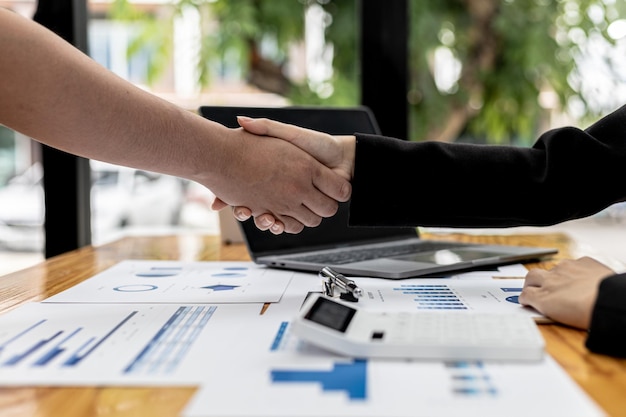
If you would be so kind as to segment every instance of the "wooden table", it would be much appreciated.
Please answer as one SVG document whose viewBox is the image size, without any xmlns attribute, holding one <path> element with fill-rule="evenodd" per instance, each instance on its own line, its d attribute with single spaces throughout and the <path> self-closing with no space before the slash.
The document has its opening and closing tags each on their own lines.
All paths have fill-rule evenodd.
<svg viewBox="0 0 626 417">
<path fill-rule="evenodd" d="M 234 261 L 250 260 L 244 244 L 222 245 L 219 236 L 180 235 L 160 237 L 129 237 L 98 247 L 87 247 L 52 258 L 40 264 L 0 278 L 0 313 L 8 311 L 26 302 L 43 300 L 84 280 L 124 259 Z M 76 417 L 95 416 L 178 416 L 195 391 L 195 387 L 128 388 L 108 387 L 27 387 L 27 388 L 0 388 L 0 416 L 48 416 Z M 590 353 L 584 348 L 585 332 L 554 324 L 545 324 L 540 326 L 547 343 L 547 350 L 580 386 L 611 416 L 626 416 L 626 361 Z M 584 254 L 571 239 L 562 234 L 491 235 L 428 234 L 424 237 L 439 239 L 452 239 L 469 242 L 494 243 L 557 247 L 560 253 L 546 262 L 527 265 L 531 267 L 549 268 L 561 258 L 575 258 Z"/>
</svg>

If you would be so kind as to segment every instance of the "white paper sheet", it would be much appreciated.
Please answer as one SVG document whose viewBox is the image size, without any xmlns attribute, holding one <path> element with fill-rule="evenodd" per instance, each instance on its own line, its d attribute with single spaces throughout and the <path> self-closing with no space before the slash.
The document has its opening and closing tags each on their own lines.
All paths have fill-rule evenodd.
<svg viewBox="0 0 626 417">
<path fill-rule="evenodd" d="M 304 343 L 289 333 L 289 321 L 304 298 L 293 297 L 289 289 L 281 303 L 271 306 L 264 315 L 256 318 L 245 333 L 236 335 L 242 339 L 230 354 L 239 359 L 218 364 L 211 374 L 226 375 L 223 379 L 207 378 L 183 412 L 184 417 L 238 416 L 255 417 L 343 416 L 366 417 L 446 417 L 461 416 L 500 417 L 555 416 L 588 417 L 603 416 L 602 412 L 548 355 L 542 363 L 528 364 L 501 364 L 474 362 L 365 361 L 340 357 Z M 304 288 L 303 281 L 293 280 L 294 285 Z"/>
<path fill-rule="evenodd" d="M 47 298 L 44 302 L 81 303 L 223 303 L 278 302 L 294 273 L 290 271 L 274 270 L 248 262 L 195 262 L 136 260 L 123 261 L 104 271 L 56 295 Z"/>
<path fill-rule="evenodd" d="M 377 310 L 396 311 L 437 310 L 518 313 L 530 316 L 539 321 L 544 321 L 545 317 L 532 308 L 525 307 L 519 304 L 518 297 L 524 285 L 524 279 L 415 279 L 395 281 L 370 278 L 354 278 L 355 283 L 363 289 L 365 295 L 358 301 L 359 306 Z"/>
<path fill-rule="evenodd" d="M 519 304 L 518 298 L 524 283 L 523 279 L 510 277 L 520 273 L 520 268 L 526 269 L 521 265 L 506 267 L 497 271 L 475 271 L 444 278 L 416 278 L 397 280 L 363 277 L 351 277 L 364 292 L 364 296 L 358 301 L 359 307 L 391 311 L 444 310 L 506 313 L 517 313 L 529 316 L 539 323 L 551 322 L 537 311 Z M 280 305 L 286 305 L 290 303 L 292 307 L 300 304 L 302 295 L 308 292 L 321 292 L 323 280 L 314 274 L 296 273 L 282 297 Z"/>
<path fill-rule="evenodd" d="M 365 361 L 343 358 L 302 342 L 290 334 L 289 322 L 298 310 L 308 292 L 321 290 L 322 280 L 314 274 L 271 270 L 239 262 L 192 263 L 165 261 L 127 261 L 77 286 L 54 302 L 26 304 L 0 316 L 0 386 L 39 385 L 202 385 L 184 412 L 185 417 L 234 416 L 385 416 L 505 416 L 552 415 L 595 417 L 603 414 L 549 356 L 539 364 L 500 364 L 403 361 Z M 468 309 L 496 311 L 522 307 L 500 298 L 512 296 L 524 281 L 514 279 L 476 279 L 476 273 L 472 279 L 418 279 L 394 281 L 365 278 L 356 278 L 367 294 L 359 303 L 363 308 L 417 309 L 415 289 L 419 285 L 445 285 L 444 292 L 452 292 Z M 193 298 L 199 282 L 217 271 L 225 271 L 230 284 L 237 277 L 250 284 L 243 293 L 255 297 L 241 298 L 224 297 L 225 303 L 214 303 L 205 295 L 204 303 L 174 303 L 176 297 Z M 113 288 L 122 285 L 158 285 L 150 282 L 169 283 L 154 299 L 162 304 L 150 303 L 147 297 L 138 298 L 142 303 L 102 303 L 121 299 L 107 296 Z M 267 299 L 270 295 L 280 300 L 260 315 L 261 303 L 227 304 L 238 300 Z M 244 276 L 235 276 L 243 271 L 242 266 L 252 267 Z M 509 289 L 496 296 L 504 284 Z M 131 295 L 148 291 L 128 291 Z"/>
<path fill-rule="evenodd" d="M 523 279 L 529 271 L 523 264 L 512 264 L 510 265 L 505 265 L 495 268 L 495 270 L 484 270 L 468 271 L 448 276 L 446 277 L 450 279 L 461 279 L 465 280 L 472 279 Z"/>
<path fill-rule="evenodd" d="M 238 340 L 235 335 L 241 331 L 241 326 L 259 316 L 263 304 L 202 304 L 198 305 L 152 304 L 77 304 L 29 303 L 0 316 L 0 385 L 117 385 L 195 385 L 211 375 L 216 364 L 231 356 L 231 345 Z"/>
</svg>

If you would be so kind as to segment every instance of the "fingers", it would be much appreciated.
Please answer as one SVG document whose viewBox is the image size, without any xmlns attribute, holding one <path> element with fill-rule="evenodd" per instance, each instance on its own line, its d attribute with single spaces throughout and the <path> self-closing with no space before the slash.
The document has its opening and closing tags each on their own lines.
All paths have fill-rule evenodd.
<svg viewBox="0 0 626 417">
<path fill-rule="evenodd" d="M 525 278 L 523 289 L 518 298 L 518 301 L 523 305 L 527 305 L 531 306 L 536 298 L 540 288 L 545 278 L 544 273 L 547 271 L 540 269 L 536 268 L 530 270 L 527 274 Z"/>
<path fill-rule="evenodd" d="M 236 206 L 238 207 L 233 207 L 233 216 L 238 220 L 243 222 L 244 221 L 248 220 L 252 215 L 252 213 L 250 209 L 246 207 Z M 264 230 L 266 229 L 261 229 Z"/>
<path fill-rule="evenodd" d="M 537 309 L 535 305 L 539 292 L 541 288 L 538 286 L 531 286 L 525 284 L 518 298 L 519 303 L 522 305 L 529 306 L 533 307 Z"/>
<path fill-rule="evenodd" d="M 211 209 L 217 211 L 221 210 L 229 205 L 227 204 L 220 199 L 216 197 L 211 204 Z"/>
<path fill-rule="evenodd" d="M 300 132 L 305 131 L 312 134 L 319 133 L 314 131 L 279 122 L 264 118 L 255 119 L 244 116 L 238 116 L 237 118 L 239 125 L 249 132 L 261 136 L 270 136 L 282 139 L 287 141 L 292 142 L 300 137 Z"/>
<path fill-rule="evenodd" d="M 269 214 L 264 214 L 254 218 L 255 225 L 258 229 L 263 231 L 268 230 L 273 234 L 278 235 L 286 231 L 286 227 L 284 223 L 276 219 Z M 291 224 L 290 222 L 290 227 L 287 231 L 289 233 L 297 233 L 295 230 L 301 231 L 304 227 L 301 223 L 297 222 L 299 224 Z"/>
<path fill-rule="evenodd" d="M 281 219 L 276 221 L 276 223 L 270 227 L 269 231 L 275 234 L 279 234 L 281 225 L 285 225 L 282 228 L 285 233 L 294 234 L 298 234 L 304 230 L 304 225 L 298 221 L 290 217 L 281 217 Z"/>
<path fill-rule="evenodd" d="M 322 217 L 329 217 L 335 214 L 338 208 L 337 201 L 341 202 L 345 202 L 350 199 L 352 190 L 351 183 L 344 179 L 335 175 L 321 175 L 321 176 L 314 178 L 314 186 L 333 200 L 332 204 L 327 202 L 328 207 L 333 209 L 332 214 L 322 215 Z"/>
<path fill-rule="evenodd" d="M 538 307 L 536 301 L 539 295 L 540 289 L 539 287 L 528 286 L 524 286 L 518 298 L 518 300 L 521 305 L 533 307 L 534 308 L 541 313 L 544 314 Z"/>
<path fill-rule="evenodd" d="M 270 213 L 266 213 L 254 218 L 255 225 L 258 229 L 263 231 L 267 230 L 276 235 L 282 234 L 283 232 L 292 233 L 299 233 L 305 226 L 293 219 L 289 222 L 289 227 L 286 227 L 284 223 L 276 219 Z M 245 221 L 252 217 L 252 213 L 250 209 L 246 207 L 233 207 L 233 216 L 239 221 Z"/>
<path fill-rule="evenodd" d="M 264 231 L 269 230 L 273 234 L 278 235 L 284 233 L 296 234 L 304 231 L 304 225 L 298 221 L 290 217 L 285 216 L 281 217 L 281 220 L 276 219 L 271 215 L 267 213 L 254 217 L 255 226 L 260 230 Z"/>
<path fill-rule="evenodd" d="M 541 287 L 546 278 L 546 275 L 549 274 L 549 271 L 537 268 L 534 268 L 529 271 L 526 276 L 525 279 L 524 287 Z"/>
<path fill-rule="evenodd" d="M 325 211 L 318 208 L 324 204 L 317 202 L 317 214 L 312 212 L 304 206 L 299 210 L 295 211 L 296 215 L 299 215 L 298 219 L 305 219 L 300 221 L 290 216 L 275 216 L 269 213 L 265 213 L 258 215 L 254 215 L 248 207 L 238 206 L 232 208 L 234 218 L 242 222 L 254 217 L 255 226 L 262 231 L 269 230 L 274 234 L 280 234 L 284 232 L 291 233 L 299 233 L 306 227 L 314 227 L 319 226 L 323 217 L 329 217 L 335 214 L 338 209 L 338 205 L 336 201 L 327 198 L 323 200 L 326 205 Z"/>
<path fill-rule="evenodd" d="M 284 232 L 294 234 L 300 233 L 304 228 L 304 224 L 292 218 L 288 217 L 284 218 L 283 221 L 278 220 L 269 213 L 267 213 L 254 217 L 254 221 L 255 225 L 258 229 L 263 231 L 267 230 L 276 235 L 282 234 Z M 241 222 L 245 221 L 252 217 L 252 212 L 248 207 L 237 206 L 232 209 L 234 218 Z M 212 204 L 211 208 L 214 210 L 220 210 L 228 205 L 216 197 Z"/>
<path fill-rule="evenodd" d="M 280 234 L 284 232 L 293 234 L 301 232 L 305 226 L 310 227 L 314 227 L 319 226 L 323 217 L 329 217 L 335 214 L 338 209 L 338 205 L 336 201 L 328 198 L 323 198 L 322 200 L 315 203 L 317 208 L 315 214 L 303 205 L 301 209 L 294 212 L 299 215 L 298 219 L 304 219 L 301 221 L 289 216 L 275 216 L 269 213 L 265 213 L 255 216 L 249 208 L 240 206 L 233 207 L 233 216 L 239 221 L 245 221 L 254 216 L 255 227 L 263 231 L 268 230 L 274 234 Z"/>
<path fill-rule="evenodd" d="M 261 154 L 273 155 L 277 162 L 273 168 L 263 169 L 265 174 L 252 182 L 260 185 L 245 195 L 230 199 L 231 203 L 237 201 L 244 206 L 236 208 L 233 213 L 240 222 L 253 217 L 256 225 L 260 230 L 269 230 L 273 233 L 298 233 L 306 227 L 317 227 L 324 218 L 333 216 L 338 212 L 339 202 L 349 201 L 352 190 L 349 180 L 352 159 L 344 161 L 342 157 L 345 153 L 342 146 L 343 142 L 327 134 L 266 119 L 255 119 L 241 116 L 238 120 L 243 129 L 237 129 L 250 144 Z M 267 201 L 267 189 L 273 187 L 276 201 Z M 254 200 L 250 196 L 256 194 L 264 202 L 259 204 L 243 203 Z M 215 203 L 216 207 L 223 207 L 223 202 L 230 200 L 225 199 Z M 295 147 L 285 145 L 286 141 L 292 143 Z M 265 136 L 261 143 L 258 136 Z"/>
<path fill-rule="evenodd" d="M 575 260 L 569 259 L 563 260 L 550 270 L 534 269 L 528 272 L 523 289 L 519 297 L 520 304 L 532 307 L 547 317 L 564 324 L 579 328 L 588 328 L 600 281 L 614 272 L 601 263 L 589 257 L 584 257 Z"/>
<path fill-rule="evenodd" d="M 323 164 L 334 170 L 347 180 L 352 178 L 355 154 L 356 138 L 352 136 L 334 136 L 321 132 L 264 118 L 256 119 L 240 116 L 237 121 L 247 132 L 259 135 L 277 138 L 291 143 L 308 153 Z"/>
<path fill-rule="evenodd" d="M 260 215 L 253 216 L 252 212 L 249 208 L 241 206 L 237 206 L 232 208 L 233 216 L 239 221 L 245 221 L 252 217 L 254 217 L 255 226 L 260 230 L 264 231 L 268 230 L 272 233 L 277 235 L 284 232 L 294 234 L 299 233 L 304 229 L 305 225 L 311 227 L 318 226 L 321 221 L 319 216 L 313 215 L 309 223 L 305 224 L 289 216 L 281 216 L 278 218 L 269 213 L 264 213 Z M 308 209 L 304 211 L 311 213 Z"/>
<path fill-rule="evenodd" d="M 279 235 L 285 232 L 285 226 L 282 222 L 278 221 L 272 225 L 269 230 L 270 230 L 270 232 L 276 235 Z M 292 231 L 291 231 L 287 233 L 297 233 Z"/>
<path fill-rule="evenodd" d="M 264 231 L 265 230 L 269 230 L 275 223 L 276 225 L 276 219 L 271 215 L 267 213 L 262 215 L 254 217 L 254 222 L 257 228 Z"/>
</svg>

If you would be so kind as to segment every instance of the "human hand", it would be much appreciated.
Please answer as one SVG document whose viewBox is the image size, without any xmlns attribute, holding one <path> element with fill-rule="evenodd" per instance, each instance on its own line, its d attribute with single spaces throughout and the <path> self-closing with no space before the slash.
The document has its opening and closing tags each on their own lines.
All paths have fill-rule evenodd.
<svg viewBox="0 0 626 417">
<path fill-rule="evenodd" d="M 223 177 L 234 177 L 243 179 L 235 186 L 226 181 L 218 187 L 210 184 L 205 184 L 217 196 L 210 208 L 218 210 L 227 206 L 240 207 L 251 207 L 247 211 L 248 215 L 256 217 L 265 214 L 272 217 L 272 224 L 278 224 L 280 229 L 273 228 L 273 232 L 299 233 L 305 226 L 312 227 L 318 226 L 323 217 L 329 217 L 335 214 L 338 208 L 338 202 L 346 201 L 350 198 L 351 186 L 345 176 L 321 163 L 312 156 L 286 141 L 271 137 L 261 138 L 242 129 L 229 129 L 229 134 L 235 133 L 235 138 L 231 138 L 227 145 L 236 147 L 237 156 L 233 158 L 234 164 L 223 165 L 225 170 Z M 246 199 L 255 203 L 254 207 L 248 203 L 241 203 Z"/>
<path fill-rule="evenodd" d="M 519 297 L 519 302 L 523 305 L 531 306 L 550 319 L 578 328 L 585 329 L 589 327 L 593 309 L 598 293 L 598 287 L 601 281 L 615 272 L 603 264 L 589 257 L 583 257 L 576 260 L 563 260 L 550 270 L 533 269 L 528 272 L 523 289 Z"/>
<path fill-rule="evenodd" d="M 240 116 L 237 121 L 243 128 L 254 134 L 279 138 L 290 142 L 309 153 L 321 162 L 346 179 L 350 181 L 353 175 L 355 154 L 356 140 L 355 136 L 334 136 L 324 133 L 267 119 L 253 119 L 248 117 Z M 269 230 L 275 234 L 281 234 L 285 226 L 268 212 L 254 217 L 255 225 L 261 230 Z M 244 221 L 253 216 L 251 210 L 246 207 L 239 206 L 233 208 L 233 215 L 240 221 Z M 220 209 L 226 206 L 223 201 L 215 200 L 213 209 Z"/>
<path fill-rule="evenodd" d="M 337 173 L 347 180 L 351 180 L 353 175 L 356 144 L 356 137 L 349 135 L 334 136 L 321 132 L 264 118 L 255 119 L 244 116 L 237 116 L 238 124 L 249 132 L 257 135 L 278 138 L 289 142 L 297 146 Z"/>
<path fill-rule="evenodd" d="M 264 214 L 254 217 L 255 226 L 260 230 L 267 230 L 276 235 L 282 234 L 285 230 L 285 225 L 269 213 L 264 213 Z M 237 206 L 232 208 L 232 215 L 239 221 L 245 221 L 252 217 L 252 212 L 248 207 Z M 228 207 L 228 205 L 215 196 L 211 208 L 214 210 L 220 210 Z"/>
</svg>

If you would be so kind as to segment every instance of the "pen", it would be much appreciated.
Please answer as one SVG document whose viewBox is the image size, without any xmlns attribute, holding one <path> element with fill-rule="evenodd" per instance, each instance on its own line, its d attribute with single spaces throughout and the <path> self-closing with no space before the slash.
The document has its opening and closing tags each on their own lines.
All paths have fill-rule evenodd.
<svg viewBox="0 0 626 417">
<path fill-rule="evenodd" d="M 363 293 L 362 289 L 357 286 L 355 282 L 347 278 L 342 274 L 336 272 L 329 267 L 325 267 L 319 272 L 319 276 L 327 279 L 344 290 L 349 292 L 357 298 L 362 297 Z"/>
</svg>

